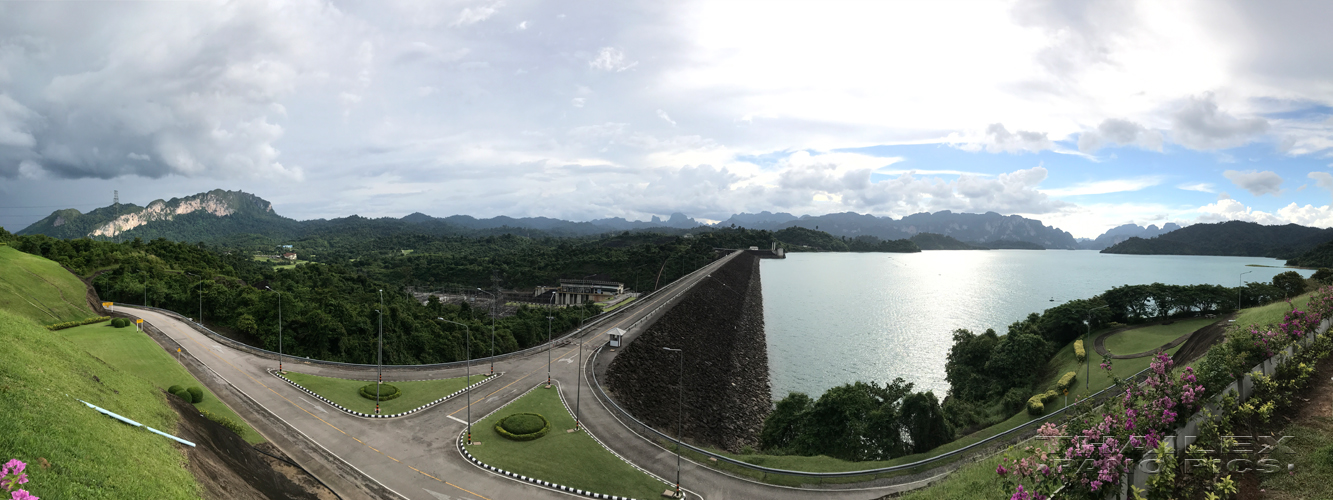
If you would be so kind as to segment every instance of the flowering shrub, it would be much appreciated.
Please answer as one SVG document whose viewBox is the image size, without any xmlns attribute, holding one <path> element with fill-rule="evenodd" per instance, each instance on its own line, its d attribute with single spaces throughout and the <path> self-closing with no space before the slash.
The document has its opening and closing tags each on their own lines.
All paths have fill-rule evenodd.
<svg viewBox="0 0 1333 500">
<path fill-rule="evenodd" d="M 1081 339 L 1074 342 L 1074 351 L 1077 361 L 1081 362 L 1085 361 L 1086 357 L 1086 351 L 1084 347 L 1083 341 Z"/>
<path fill-rule="evenodd" d="M 1027 407 L 1029 414 L 1034 416 L 1042 414 L 1044 411 L 1044 403 L 1049 402 L 1057 397 L 1058 393 L 1052 389 L 1047 391 L 1033 396 L 1028 400 Z"/>
<path fill-rule="evenodd" d="M 1059 391 L 1063 392 L 1069 389 L 1073 385 L 1076 380 L 1076 372 L 1071 371 L 1062 376 L 1059 380 L 1057 387 Z"/>
<path fill-rule="evenodd" d="M 0 486 L 4 487 L 5 491 L 11 493 L 11 500 L 39 500 L 39 497 L 34 496 L 25 490 L 16 488 L 28 482 L 28 478 L 24 471 L 27 465 L 17 459 L 11 459 L 9 462 L 5 463 L 0 471 Z"/>
<path fill-rule="evenodd" d="M 1048 423 L 1038 433 L 1049 442 L 1044 446 L 1027 448 L 1024 456 L 1017 458 L 1006 456 L 999 473 L 1009 492 L 1017 492 L 1020 485 L 1025 498 L 1045 498 L 1063 484 L 1063 498 L 1092 498 L 1104 495 L 1108 488 L 1117 488 L 1124 474 L 1150 449 L 1157 446 L 1169 430 L 1199 407 L 1204 389 L 1197 384 L 1192 368 L 1185 367 L 1178 376 L 1172 376 L 1173 361 L 1166 355 L 1159 352 L 1152 361 L 1146 380 L 1141 384 L 1126 384 L 1123 394 L 1108 399 L 1102 412 L 1087 412 L 1070 420 L 1062 429 Z"/>
</svg>

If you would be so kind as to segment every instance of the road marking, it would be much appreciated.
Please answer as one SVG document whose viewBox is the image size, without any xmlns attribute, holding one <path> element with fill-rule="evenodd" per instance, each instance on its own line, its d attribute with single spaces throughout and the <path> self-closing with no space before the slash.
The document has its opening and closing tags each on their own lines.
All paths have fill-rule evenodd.
<svg viewBox="0 0 1333 500">
<path fill-rule="evenodd" d="M 423 490 L 430 494 L 439 500 L 451 500 L 454 498 L 447 495 L 433 491 L 432 490 L 423 488 Z"/>
<path fill-rule="evenodd" d="M 455 417 L 451 415 L 447 415 L 447 417 L 458 422 L 463 424 L 465 425 L 469 424 L 467 422 L 461 419 Z"/>
<path fill-rule="evenodd" d="M 557 361 L 559 362 L 563 362 L 571 364 L 574 362 L 573 358 L 564 358 Z"/>
<path fill-rule="evenodd" d="M 500 398 L 497 396 L 493 396 L 495 397 L 490 397 L 490 398 L 485 400 L 486 403 L 489 403 L 497 400 Z"/>
<path fill-rule="evenodd" d="M 297 396 L 311 406 L 313 408 L 322 412 L 327 413 L 329 413 L 325 410 L 319 406 L 303 397 L 302 397 Z"/>
</svg>

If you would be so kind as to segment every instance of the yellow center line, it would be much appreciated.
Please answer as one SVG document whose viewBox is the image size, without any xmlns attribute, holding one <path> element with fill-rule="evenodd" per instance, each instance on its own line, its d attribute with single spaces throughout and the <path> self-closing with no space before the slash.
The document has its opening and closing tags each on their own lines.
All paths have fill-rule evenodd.
<svg viewBox="0 0 1333 500">
<path fill-rule="evenodd" d="M 200 346 L 201 350 L 208 352 L 217 359 L 225 363 L 254 382 L 260 385 L 298 409 L 343 434 L 348 436 L 377 453 L 398 463 L 403 464 L 400 460 L 386 454 L 355 437 L 293 402 L 270 387 L 256 379 L 206 347 L 196 339 L 187 334 L 183 334 L 186 338 Z M 491 500 L 484 496 L 435 477 L 409 465 L 407 466 L 413 470 L 429 478 L 485 500 Z M 176 328 L 179 333 L 179 328 L 172 326 L 172 328 Z"/>
</svg>

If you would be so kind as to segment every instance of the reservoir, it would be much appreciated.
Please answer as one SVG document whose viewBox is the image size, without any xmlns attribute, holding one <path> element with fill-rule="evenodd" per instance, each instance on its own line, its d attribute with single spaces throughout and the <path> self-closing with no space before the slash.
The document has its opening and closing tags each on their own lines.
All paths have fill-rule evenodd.
<svg viewBox="0 0 1333 500">
<path fill-rule="evenodd" d="M 931 390 L 942 400 L 948 388 L 944 368 L 954 329 L 963 328 L 979 333 L 991 328 L 1004 335 L 1009 324 L 1069 300 L 1089 298 L 1115 286 L 1160 283 L 1180 285 L 1212 284 L 1236 287 L 1242 272 L 1245 280 L 1270 282 L 1275 275 L 1286 271 L 1282 261 L 1270 258 L 1101 254 L 1094 251 L 1044 250 L 994 250 L 986 251 L 927 251 L 911 254 L 861 253 L 788 253 L 785 259 L 764 260 L 761 265 L 764 317 L 773 397 L 777 400 L 796 390 L 817 397 L 830 387 L 859 380 L 886 383 L 898 376 L 916 385 L 916 390 Z M 1296 270 L 1308 278 L 1314 271 Z"/>
</svg>

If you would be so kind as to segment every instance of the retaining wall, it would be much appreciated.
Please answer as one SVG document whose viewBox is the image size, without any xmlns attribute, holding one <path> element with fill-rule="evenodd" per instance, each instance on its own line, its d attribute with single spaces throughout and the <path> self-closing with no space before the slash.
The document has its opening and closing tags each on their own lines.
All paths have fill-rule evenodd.
<svg viewBox="0 0 1333 500">
<path fill-rule="evenodd" d="M 737 452 L 744 446 L 755 446 L 765 418 L 771 410 L 771 395 L 764 330 L 759 260 L 756 256 L 742 253 L 699 283 L 676 305 L 627 345 L 611 362 L 607 370 L 608 387 L 617 401 L 638 419 L 670 435 L 676 434 L 681 363 L 677 353 L 665 351 L 664 347 L 684 350 L 684 372 L 683 435 L 687 441 Z"/>
</svg>

